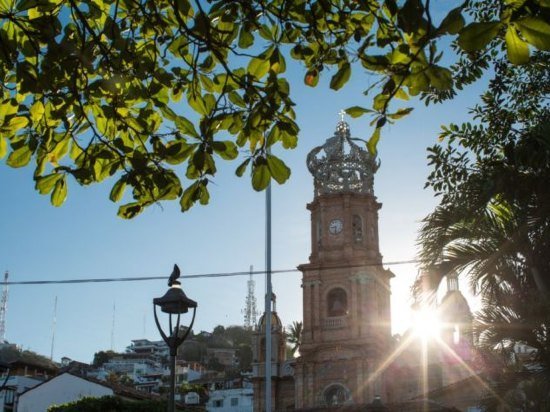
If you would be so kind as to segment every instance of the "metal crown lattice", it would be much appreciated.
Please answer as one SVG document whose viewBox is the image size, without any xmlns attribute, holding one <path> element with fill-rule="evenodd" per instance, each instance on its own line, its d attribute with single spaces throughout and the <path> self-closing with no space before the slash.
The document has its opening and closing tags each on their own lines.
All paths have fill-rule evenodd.
<svg viewBox="0 0 550 412">
<path fill-rule="evenodd" d="M 367 150 L 362 148 L 356 143 L 359 139 L 351 137 L 349 125 L 342 119 L 337 125 L 334 136 L 327 139 L 324 145 L 315 148 L 307 155 L 307 167 L 314 177 L 315 197 L 324 194 L 349 192 L 354 193 L 373 194 L 374 175 L 380 164 Z"/>
</svg>

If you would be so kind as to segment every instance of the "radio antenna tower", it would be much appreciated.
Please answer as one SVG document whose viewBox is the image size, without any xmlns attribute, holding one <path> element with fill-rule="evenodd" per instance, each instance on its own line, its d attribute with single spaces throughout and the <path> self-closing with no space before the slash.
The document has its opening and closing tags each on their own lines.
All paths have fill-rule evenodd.
<svg viewBox="0 0 550 412">
<path fill-rule="evenodd" d="M 57 296 L 55 296 L 54 305 L 53 317 L 52 326 L 52 334 L 51 345 L 50 360 L 53 360 L 54 348 L 55 341 L 55 337 L 57 318 L 57 300 L 58 300 Z"/>
<path fill-rule="evenodd" d="M 0 302 L 0 343 L 6 343 L 5 337 L 6 333 L 6 315 L 7 311 L 8 291 L 8 279 L 9 273 L 7 270 L 5 273 L 4 280 L 3 289 Z"/>
<path fill-rule="evenodd" d="M 249 279 L 247 282 L 247 286 L 248 292 L 246 298 L 245 305 L 246 303 L 245 309 L 241 310 L 244 315 L 244 328 L 251 329 L 255 327 L 257 320 L 257 316 L 258 314 L 256 306 L 255 289 L 255 282 L 252 277 L 253 270 L 253 266 L 251 264 L 250 269 Z"/>
<path fill-rule="evenodd" d="M 114 349 L 115 330 L 115 323 L 116 307 L 116 303 L 114 300 L 113 305 L 112 326 L 111 329 L 111 351 L 115 350 Z"/>
</svg>

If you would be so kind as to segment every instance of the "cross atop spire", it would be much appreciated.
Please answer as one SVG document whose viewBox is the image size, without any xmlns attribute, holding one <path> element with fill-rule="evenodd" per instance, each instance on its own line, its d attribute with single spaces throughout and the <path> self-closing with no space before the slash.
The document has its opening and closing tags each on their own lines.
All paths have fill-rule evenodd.
<svg viewBox="0 0 550 412">
<path fill-rule="evenodd" d="M 341 116 L 340 117 L 341 122 L 344 122 L 346 113 L 346 111 L 342 109 L 337 113 Z"/>
</svg>

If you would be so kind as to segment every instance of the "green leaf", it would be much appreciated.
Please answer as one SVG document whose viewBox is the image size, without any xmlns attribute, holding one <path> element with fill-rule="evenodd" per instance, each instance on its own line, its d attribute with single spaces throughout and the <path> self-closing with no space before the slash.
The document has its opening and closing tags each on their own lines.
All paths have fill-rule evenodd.
<svg viewBox="0 0 550 412">
<path fill-rule="evenodd" d="M 539 18 L 533 17 L 527 17 L 515 22 L 515 23 L 520 32 L 527 42 L 540 50 L 550 50 L 550 24 Z"/>
<path fill-rule="evenodd" d="M 7 139 L 0 135 L 0 159 L 2 159 L 7 153 Z"/>
<path fill-rule="evenodd" d="M 399 25 L 405 32 L 409 33 L 413 33 L 418 31 L 422 23 L 424 10 L 423 3 L 419 0 L 406 0 L 405 4 L 402 7 L 398 14 L 398 21 Z"/>
<path fill-rule="evenodd" d="M 177 0 L 175 4 L 177 5 L 177 10 L 180 16 L 186 21 L 188 17 L 192 17 L 194 13 L 194 11 L 190 4 L 188 0 Z"/>
<path fill-rule="evenodd" d="M 235 143 L 231 141 L 216 141 L 211 145 L 216 153 L 225 160 L 231 160 L 235 159 L 238 155 L 238 151 L 237 147 Z"/>
<path fill-rule="evenodd" d="M 47 194 L 51 192 L 59 179 L 60 179 L 64 176 L 59 173 L 53 173 L 48 175 L 39 177 L 36 180 L 35 188 L 39 191 L 40 194 Z"/>
<path fill-rule="evenodd" d="M 396 120 L 406 116 L 413 111 L 413 108 L 402 108 L 404 109 L 400 109 L 396 112 L 391 114 L 387 114 L 387 117 Z"/>
<path fill-rule="evenodd" d="M 285 149 L 292 149 L 297 147 L 298 139 L 297 133 L 284 131 L 281 134 L 281 136 L 282 144 Z"/>
<path fill-rule="evenodd" d="M 404 100 L 410 100 L 409 96 L 403 88 L 400 88 L 395 92 L 394 97 L 397 98 Z"/>
<path fill-rule="evenodd" d="M 235 172 L 238 177 L 242 177 L 247 167 L 251 160 L 251 158 L 248 158 L 242 163 L 238 166 Z"/>
<path fill-rule="evenodd" d="M 507 30 L 505 36 L 507 51 L 507 55 L 510 62 L 514 64 L 523 64 L 529 62 L 529 49 L 528 44 L 521 39 L 518 35 L 514 26 L 515 25 L 510 25 Z"/>
<path fill-rule="evenodd" d="M 50 156 L 50 160 L 52 163 L 56 163 L 60 160 L 67 154 L 69 147 L 70 142 L 70 138 L 68 134 L 67 136 L 57 143 L 52 151 L 51 150 Z"/>
<path fill-rule="evenodd" d="M 193 196 L 195 192 L 195 183 L 189 187 L 184 191 L 180 200 L 181 211 L 184 212 L 190 209 L 194 203 Z"/>
<path fill-rule="evenodd" d="M 495 38 L 502 26 L 501 22 L 497 21 L 498 22 L 478 22 L 472 23 L 465 27 L 461 30 L 458 39 L 458 43 L 462 49 L 469 52 L 483 49 L 489 42 Z"/>
<path fill-rule="evenodd" d="M 353 118 L 356 118 L 361 116 L 366 113 L 370 113 L 373 111 L 359 106 L 353 106 L 348 108 L 344 111 Z"/>
<path fill-rule="evenodd" d="M 117 215 L 122 218 L 126 219 L 130 219 L 136 216 L 142 212 L 143 211 L 143 207 L 140 203 L 136 202 L 132 202 L 121 206 L 119 207 Z"/>
<path fill-rule="evenodd" d="M 388 103 L 389 99 L 389 96 L 385 94 L 378 94 L 373 100 L 373 106 L 374 110 L 379 111 L 377 112 L 383 111 L 386 107 Z"/>
<path fill-rule="evenodd" d="M 380 133 L 381 129 L 380 128 L 376 128 L 372 135 L 367 143 L 367 147 L 370 153 L 374 156 L 377 154 L 377 145 L 380 139 Z"/>
<path fill-rule="evenodd" d="M 17 11 L 21 12 L 22 11 L 28 10 L 28 9 L 36 7 L 38 5 L 38 1 L 36 0 L 21 0 L 17 3 L 16 7 Z"/>
<path fill-rule="evenodd" d="M 10 153 L 7 160 L 7 164 L 12 167 L 17 168 L 25 166 L 30 162 L 32 155 L 31 149 L 27 145 L 23 145 Z"/>
<path fill-rule="evenodd" d="M 126 178 L 122 177 L 114 184 L 110 192 L 109 199 L 114 202 L 117 202 L 121 200 L 124 194 L 124 193 L 126 186 Z"/>
<path fill-rule="evenodd" d="M 230 101 L 236 105 L 242 108 L 244 108 L 246 107 L 246 103 L 243 99 L 237 92 L 233 91 L 228 94 L 228 96 Z"/>
<path fill-rule="evenodd" d="M 30 111 L 30 115 L 32 122 L 36 124 L 37 123 L 41 120 L 43 115 L 45 111 L 45 108 L 43 104 L 40 100 L 37 100 L 31 107 L 29 111 Z"/>
<path fill-rule="evenodd" d="M 414 73 L 410 74 L 405 80 L 404 85 L 408 87 L 408 91 L 411 96 L 415 96 L 422 92 L 427 90 L 430 84 L 430 80 L 424 71 L 420 71 L 422 72 Z"/>
<path fill-rule="evenodd" d="M 451 70 L 438 66 L 433 65 L 428 67 L 425 73 L 429 77 L 430 85 L 438 90 L 449 90 L 452 86 L 453 82 Z"/>
<path fill-rule="evenodd" d="M 18 104 L 17 100 L 12 98 L 13 99 L 8 99 L 4 101 L 0 101 L 0 123 L 6 117 L 7 117 L 16 113 L 17 113 L 18 108 Z"/>
<path fill-rule="evenodd" d="M 189 210 L 194 204 L 198 199 L 202 205 L 207 204 L 209 200 L 209 194 L 206 185 L 208 181 L 206 180 L 204 181 L 196 181 L 184 191 L 180 200 L 180 204 L 182 212 Z"/>
<path fill-rule="evenodd" d="M 315 69 L 309 69 L 304 78 L 304 82 L 307 86 L 314 87 L 318 84 L 319 78 L 319 74 L 317 70 Z"/>
<path fill-rule="evenodd" d="M 194 94 L 190 93 L 188 97 L 188 101 L 190 106 L 198 113 L 202 115 L 207 115 L 209 111 L 206 105 L 204 98 L 200 94 L 196 93 Z"/>
<path fill-rule="evenodd" d="M 275 48 L 270 58 L 270 70 L 275 73 L 277 74 L 284 73 L 286 70 L 286 62 L 283 55 L 280 52 L 278 48 Z"/>
<path fill-rule="evenodd" d="M 16 117 L 9 118 L 11 119 L 1 128 L 2 131 L 6 133 L 13 134 L 27 126 L 28 122 L 29 122 L 27 118 L 25 117 L 16 116 Z"/>
<path fill-rule="evenodd" d="M 209 114 L 214 108 L 216 104 L 216 98 L 211 94 L 205 94 L 203 98 L 204 98 L 206 113 L 207 114 Z"/>
<path fill-rule="evenodd" d="M 51 205 L 58 207 L 62 205 L 66 199 L 67 195 L 67 191 L 66 178 L 63 174 L 63 178 L 58 180 L 55 184 L 55 186 L 51 195 Z"/>
<path fill-rule="evenodd" d="M 438 30 L 443 33 L 453 34 L 457 34 L 464 26 L 465 22 L 463 17 L 461 13 L 462 8 L 458 7 L 450 11 L 447 15 L 443 20 Z"/>
<path fill-rule="evenodd" d="M 345 85 L 345 84 L 349 79 L 351 75 L 351 68 L 350 63 L 346 62 L 342 64 L 338 71 L 331 79 L 330 84 L 330 88 L 334 90 L 338 90 Z"/>
<path fill-rule="evenodd" d="M 267 164 L 269 171 L 271 175 L 277 183 L 282 184 L 287 181 L 290 176 L 291 172 L 290 170 L 282 160 L 268 153 L 267 158 Z"/>
<path fill-rule="evenodd" d="M 254 38 L 248 27 L 242 26 L 239 32 L 238 44 L 239 48 L 246 49 L 253 45 L 254 41 Z"/>
<path fill-rule="evenodd" d="M 270 172 L 267 163 L 263 162 L 253 167 L 252 174 L 252 185 L 255 191 L 259 191 L 263 190 L 269 185 L 270 179 Z"/>
<path fill-rule="evenodd" d="M 269 58 L 262 58 L 256 57 L 252 58 L 248 65 L 247 70 L 248 73 L 253 76 L 257 79 L 261 79 L 268 72 L 270 67 L 270 63 Z"/>
<path fill-rule="evenodd" d="M 207 186 L 208 181 L 206 179 L 203 184 L 201 181 L 201 185 L 199 187 L 199 201 L 201 205 L 206 205 L 209 203 L 210 195 Z"/>
<path fill-rule="evenodd" d="M 187 118 L 180 116 L 178 116 L 175 121 L 176 126 L 181 133 L 197 138 L 199 138 L 199 135 L 196 130 L 192 122 L 187 119 Z"/>
<path fill-rule="evenodd" d="M 180 164 L 188 158 L 193 152 L 196 146 L 196 144 L 191 145 L 186 143 L 184 140 L 180 139 L 180 140 L 171 141 L 167 143 L 166 148 L 166 158 L 167 163 L 175 165 Z"/>
</svg>

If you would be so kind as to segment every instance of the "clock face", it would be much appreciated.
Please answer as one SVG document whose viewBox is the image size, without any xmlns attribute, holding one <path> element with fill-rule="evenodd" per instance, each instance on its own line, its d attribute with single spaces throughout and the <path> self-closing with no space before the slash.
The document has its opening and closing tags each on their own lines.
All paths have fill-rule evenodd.
<svg viewBox="0 0 550 412">
<path fill-rule="evenodd" d="M 329 227 L 329 233 L 333 234 L 337 234 L 341 232 L 343 228 L 343 224 L 342 220 L 338 219 L 334 219 L 330 222 Z"/>
</svg>

